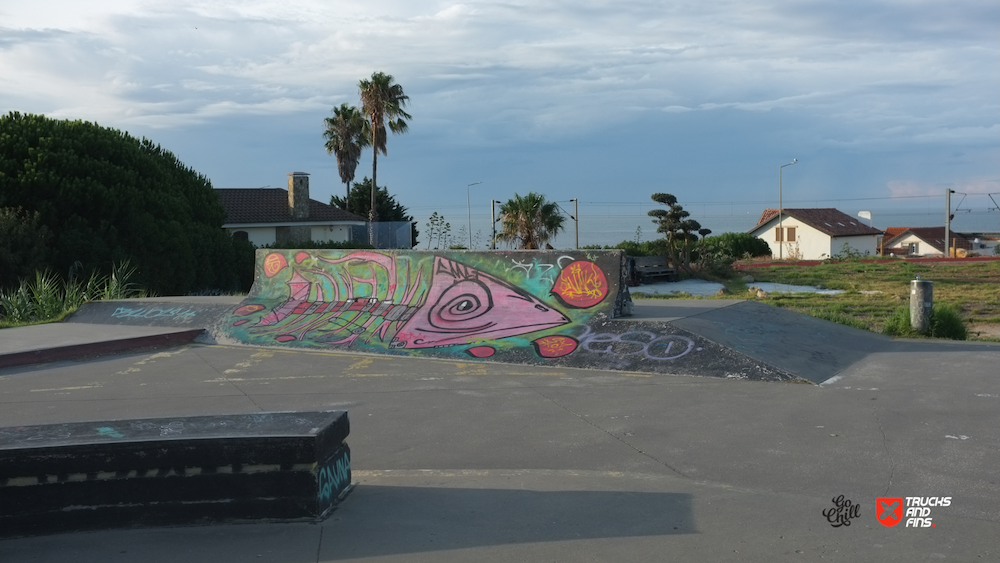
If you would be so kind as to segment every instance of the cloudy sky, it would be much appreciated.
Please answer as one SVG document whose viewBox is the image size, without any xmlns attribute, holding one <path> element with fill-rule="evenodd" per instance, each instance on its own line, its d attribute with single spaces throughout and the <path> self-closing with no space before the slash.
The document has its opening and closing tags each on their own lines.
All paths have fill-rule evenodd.
<svg viewBox="0 0 1000 563">
<path fill-rule="evenodd" d="M 979 229 L 1000 230 L 1000 174 L 1000 4 L 994 0 L 755 0 L 452 2 L 385 0 L 354 1 L 0 0 L 0 110 L 92 121 L 155 140 L 221 188 L 285 186 L 289 171 L 310 172 L 313 197 L 323 202 L 343 191 L 333 158 L 323 149 L 323 119 L 340 103 L 359 104 L 357 82 L 379 70 L 392 75 L 410 97 L 410 133 L 388 139 L 388 156 L 379 159 L 379 179 L 422 223 L 433 212 L 443 213 L 456 231 L 467 222 L 467 194 L 471 194 L 473 231 L 489 232 L 489 201 L 537 190 L 572 212 L 571 198 L 579 198 L 581 242 L 620 242 L 641 226 L 644 239 L 655 233 L 646 215 L 654 192 L 674 193 L 701 223 L 717 232 L 751 227 L 764 207 L 778 205 L 778 166 L 799 159 L 782 173 L 785 207 L 836 207 L 848 213 L 871 209 L 878 227 L 910 222 L 943 223 L 945 189 L 955 189 L 960 221 L 973 216 Z M 370 151 L 365 151 L 356 178 L 371 174 Z M 572 245 L 572 225 L 558 244 Z"/>
</svg>

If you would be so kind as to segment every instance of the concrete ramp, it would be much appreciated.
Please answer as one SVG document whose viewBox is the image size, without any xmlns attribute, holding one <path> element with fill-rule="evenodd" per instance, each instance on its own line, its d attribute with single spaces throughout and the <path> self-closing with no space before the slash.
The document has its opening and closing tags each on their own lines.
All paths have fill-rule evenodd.
<svg viewBox="0 0 1000 563">
<path fill-rule="evenodd" d="M 243 297 L 209 296 L 190 296 L 186 297 L 165 297 L 137 299 L 97 301 L 86 303 L 63 322 L 70 323 L 105 324 L 140 326 L 204 328 L 217 322 L 220 317 L 230 311 L 241 301 Z"/>
<path fill-rule="evenodd" d="M 680 326 L 627 317 L 633 306 L 624 280 L 623 251 L 584 251 L 440 252 L 348 250 L 260 250 L 257 256 L 255 283 L 249 296 L 210 329 L 217 342 L 226 343 L 479 360 L 625 371 L 791 381 L 802 380 L 793 373 Z"/>
<path fill-rule="evenodd" d="M 820 384 L 871 353 L 888 350 L 895 342 L 888 337 L 753 301 L 739 303 L 671 321 L 670 324 L 716 342 L 725 347 L 812 382 Z"/>
</svg>

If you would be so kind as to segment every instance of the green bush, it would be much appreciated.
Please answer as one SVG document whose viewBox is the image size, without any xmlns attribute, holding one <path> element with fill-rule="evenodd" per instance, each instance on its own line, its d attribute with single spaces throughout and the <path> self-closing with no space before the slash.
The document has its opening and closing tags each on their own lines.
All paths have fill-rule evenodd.
<svg viewBox="0 0 1000 563">
<path fill-rule="evenodd" d="M 131 281 L 137 270 L 126 261 L 116 265 L 109 276 L 100 276 L 95 273 L 84 283 L 75 277 L 75 272 L 79 267 L 79 263 L 71 270 L 70 281 L 64 281 L 58 276 L 48 271 L 37 271 L 33 280 L 22 279 L 17 288 L 0 292 L 0 319 L 3 325 L 17 325 L 54 320 L 77 309 L 85 302 L 109 299 L 123 299 L 149 296 L 146 291 Z"/>
<path fill-rule="evenodd" d="M 771 255 L 771 249 L 767 242 L 748 233 L 727 232 L 719 235 L 705 237 L 703 244 L 704 252 L 716 255 L 727 255 L 739 259 L 761 257 Z"/>
<path fill-rule="evenodd" d="M 88 122 L 50 119 L 43 116 L 12 112 L 0 118 L 0 208 L 24 209 L 21 229 L 37 239 L 44 226 L 52 236 L 47 245 L 50 254 L 41 268 L 62 274 L 79 260 L 84 272 L 105 271 L 115 263 L 128 259 L 136 266 L 137 282 L 161 294 L 182 294 L 199 287 L 237 288 L 246 274 L 237 270 L 238 248 L 221 228 L 226 214 L 208 178 L 185 166 L 171 153 L 147 139 L 140 140 L 120 131 Z M 2 279 L 8 288 L 17 283 L 16 279 Z M 20 250 L 22 261 L 31 259 Z M 19 270 L 19 277 L 31 274 Z"/>
<path fill-rule="evenodd" d="M 962 340 L 967 339 L 967 329 L 958 308 L 947 304 L 933 306 L 930 317 L 928 330 L 922 334 L 912 328 L 909 307 L 899 307 L 887 318 L 882 330 L 883 334 L 896 337 L 907 337 L 926 336 L 945 339 Z"/>
<path fill-rule="evenodd" d="M 965 340 L 967 337 L 967 329 L 961 316 L 961 312 L 957 307 L 947 304 L 943 304 L 938 306 L 934 306 L 931 313 L 929 327 L 929 335 L 935 338 L 939 338 L 957 340 Z"/>
</svg>

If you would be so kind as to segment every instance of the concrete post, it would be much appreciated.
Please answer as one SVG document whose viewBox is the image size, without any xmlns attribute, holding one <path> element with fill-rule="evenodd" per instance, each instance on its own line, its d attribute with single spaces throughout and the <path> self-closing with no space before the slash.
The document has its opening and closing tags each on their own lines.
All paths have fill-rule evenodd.
<svg viewBox="0 0 1000 563">
<path fill-rule="evenodd" d="M 911 325 L 913 329 L 922 332 L 926 332 L 929 327 L 930 318 L 933 302 L 933 282 L 928 280 L 918 280 L 911 281 L 910 310 Z"/>
</svg>

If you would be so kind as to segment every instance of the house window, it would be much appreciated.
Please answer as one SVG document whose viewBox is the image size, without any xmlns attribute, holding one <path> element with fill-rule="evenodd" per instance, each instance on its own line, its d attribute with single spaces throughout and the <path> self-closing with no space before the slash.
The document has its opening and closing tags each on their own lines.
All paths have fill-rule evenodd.
<svg viewBox="0 0 1000 563">
<path fill-rule="evenodd" d="M 782 235 L 781 228 L 776 226 L 775 231 L 775 241 L 778 242 L 782 242 L 782 238 L 781 233 Z"/>
<path fill-rule="evenodd" d="M 915 242 L 912 242 L 908 244 L 908 254 L 912 255 L 916 255 L 919 254 L 919 243 Z"/>
<path fill-rule="evenodd" d="M 238 230 L 240 231 L 234 231 L 232 235 L 234 239 L 238 240 L 249 241 L 249 235 L 247 231 Z"/>
<path fill-rule="evenodd" d="M 788 242 L 795 242 L 796 240 L 796 228 L 794 227 L 788 227 L 790 228 L 786 228 L 786 233 Z"/>
</svg>

